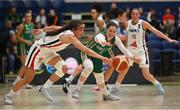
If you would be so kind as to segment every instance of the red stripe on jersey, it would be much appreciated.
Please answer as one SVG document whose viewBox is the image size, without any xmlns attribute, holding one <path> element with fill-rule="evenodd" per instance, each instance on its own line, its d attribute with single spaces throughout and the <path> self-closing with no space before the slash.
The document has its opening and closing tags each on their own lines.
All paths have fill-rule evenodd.
<svg viewBox="0 0 180 110">
<path fill-rule="evenodd" d="M 49 48 L 58 46 L 63 44 L 64 43 L 60 43 L 50 46 L 45 46 L 47 45 L 41 47 L 44 47 Z"/>
</svg>

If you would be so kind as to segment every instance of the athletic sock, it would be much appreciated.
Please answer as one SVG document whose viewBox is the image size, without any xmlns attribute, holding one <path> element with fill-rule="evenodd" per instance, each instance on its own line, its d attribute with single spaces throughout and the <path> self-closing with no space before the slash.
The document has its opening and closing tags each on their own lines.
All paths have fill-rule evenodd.
<svg viewBox="0 0 180 110">
<path fill-rule="evenodd" d="M 72 83 L 72 80 L 75 78 L 73 77 L 75 76 L 71 75 L 67 78 L 71 81 Z"/>
<path fill-rule="evenodd" d="M 115 85 L 116 88 L 119 89 L 121 84 L 118 82 L 116 82 Z"/>
<path fill-rule="evenodd" d="M 43 86 L 43 87 L 47 89 L 52 85 L 53 85 L 53 83 L 49 78 Z"/>
<path fill-rule="evenodd" d="M 160 83 L 160 82 L 156 80 L 152 83 L 155 85 L 161 84 Z"/>
<path fill-rule="evenodd" d="M 77 85 L 76 90 L 77 88 L 79 92 L 82 86 L 83 86 L 84 82 L 80 80 L 79 79 Z"/>
<path fill-rule="evenodd" d="M 101 87 L 101 90 L 103 94 L 103 95 L 107 96 L 109 93 L 107 90 L 106 86 L 105 85 L 102 89 Z"/>
<path fill-rule="evenodd" d="M 14 92 L 11 88 L 10 92 L 5 96 L 10 96 L 10 97 L 14 96 L 16 92 Z"/>
</svg>

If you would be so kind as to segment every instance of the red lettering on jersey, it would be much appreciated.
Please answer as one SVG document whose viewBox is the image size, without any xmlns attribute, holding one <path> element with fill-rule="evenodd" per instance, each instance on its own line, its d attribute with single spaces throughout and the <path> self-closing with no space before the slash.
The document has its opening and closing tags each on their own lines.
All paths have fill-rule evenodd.
<svg viewBox="0 0 180 110">
<path fill-rule="evenodd" d="M 136 48 L 137 46 L 137 45 L 136 41 L 135 41 L 131 44 L 129 45 Z"/>
</svg>

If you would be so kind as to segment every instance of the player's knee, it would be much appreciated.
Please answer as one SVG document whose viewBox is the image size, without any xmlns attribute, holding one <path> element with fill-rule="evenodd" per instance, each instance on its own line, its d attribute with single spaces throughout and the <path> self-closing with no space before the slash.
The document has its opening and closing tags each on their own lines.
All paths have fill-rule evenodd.
<svg viewBox="0 0 180 110">
<path fill-rule="evenodd" d="M 66 66 L 64 61 L 62 60 L 60 61 L 58 61 L 55 65 L 54 67 L 58 70 L 55 72 L 56 75 L 60 77 L 61 77 L 65 75 L 63 74 L 67 72 L 67 66 Z"/>
<path fill-rule="evenodd" d="M 83 69 L 82 65 L 80 65 L 76 68 L 77 70 L 78 71 L 82 71 Z"/>
<path fill-rule="evenodd" d="M 63 65 L 62 68 L 63 73 L 67 73 L 68 69 L 69 68 L 65 65 Z"/>
<path fill-rule="evenodd" d="M 92 72 L 94 67 L 92 61 L 90 59 L 86 59 L 83 63 L 83 66 L 86 71 Z"/>
</svg>

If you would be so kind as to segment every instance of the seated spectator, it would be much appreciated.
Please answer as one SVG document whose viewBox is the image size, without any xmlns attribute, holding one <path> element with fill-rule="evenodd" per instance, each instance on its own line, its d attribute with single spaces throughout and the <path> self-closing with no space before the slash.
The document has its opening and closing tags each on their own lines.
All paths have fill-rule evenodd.
<svg viewBox="0 0 180 110">
<path fill-rule="evenodd" d="M 162 17 L 162 24 L 163 22 L 162 28 L 164 31 L 164 32 L 166 35 L 174 37 L 175 33 L 174 35 L 175 29 L 174 25 L 175 23 L 175 16 L 171 13 L 171 9 L 170 8 L 166 8 L 165 11 L 165 13 Z"/>
<path fill-rule="evenodd" d="M 47 21 L 48 26 L 53 25 L 57 25 L 55 26 L 59 25 L 59 19 L 57 15 L 56 14 L 55 10 L 53 9 L 51 9 L 48 16 Z"/>
<path fill-rule="evenodd" d="M 180 6 L 178 9 L 178 15 L 177 28 L 176 36 L 176 40 L 180 40 Z"/>
<path fill-rule="evenodd" d="M 9 10 L 8 15 L 6 17 L 5 21 L 9 22 L 7 21 L 11 20 L 12 21 L 12 25 L 14 29 L 15 29 L 18 24 L 19 26 L 19 24 L 21 21 L 20 15 L 16 12 L 16 8 L 15 7 L 11 7 Z"/>
<path fill-rule="evenodd" d="M 12 22 L 11 20 L 7 20 L 0 36 L 0 42 L 1 52 L 2 56 L 3 56 L 7 57 L 8 65 L 9 65 L 8 68 L 10 74 L 13 74 L 15 70 L 15 47 L 14 49 L 16 41 L 15 35 L 15 31 L 13 29 Z"/>
<path fill-rule="evenodd" d="M 147 15 L 147 21 L 153 26 L 157 29 L 162 31 L 159 24 L 160 24 L 156 16 L 156 10 L 154 9 L 150 9 L 150 10 Z"/>
<path fill-rule="evenodd" d="M 39 15 L 37 15 L 35 22 L 36 24 L 36 28 L 44 28 L 47 24 L 46 18 L 47 20 L 45 13 L 45 9 L 41 9 L 39 13 Z"/>
<path fill-rule="evenodd" d="M 118 8 L 116 3 L 114 1 L 111 5 L 111 7 L 110 11 L 106 13 L 106 20 L 104 21 L 108 21 L 107 22 L 112 19 L 115 19 L 115 16 L 118 11 Z"/>
<path fill-rule="evenodd" d="M 144 9 L 141 7 L 138 8 L 138 9 L 140 13 L 141 16 L 140 17 L 141 19 L 146 20 L 146 14 L 144 13 Z"/>
</svg>

